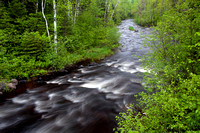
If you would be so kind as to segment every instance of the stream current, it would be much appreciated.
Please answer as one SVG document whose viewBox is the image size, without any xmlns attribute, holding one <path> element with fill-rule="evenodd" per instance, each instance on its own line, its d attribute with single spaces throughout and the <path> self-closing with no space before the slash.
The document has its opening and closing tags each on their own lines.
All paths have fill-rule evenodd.
<svg viewBox="0 0 200 133">
<path fill-rule="evenodd" d="M 143 46 L 143 40 L 140 35 L 144 34 L 146 35 L 150 34 L 151 29 L 141 27 L 135 24 L 131 18 L 123 21 L 118 27 L 121 34 L 120 41 L 121 45 L 113 56 L 108 57 L 99 63 L 92 63 L 86 66 L 81 66 L 74 72 L 57 78 L 47 82 L 47 84 L 33 89 L 29 89 L 23 94 L 7 100 L 0 105 L 0 133 L 113 133 L 113 128 L 117 126 L 115 118 L 119 113 L 127 108 L 130 103 L 134 103 L 136 101 L 134 95 L 144 90 L 141 84 L 142 76 L 137 76 L 145 71 L 141 66 L 140 60 L 137 56 L 145 55 L 149 50 L 149 48 Z M 131 31 L 129 30 L 129 26 L 133 26 L 139 32 Z"/>
</svg>

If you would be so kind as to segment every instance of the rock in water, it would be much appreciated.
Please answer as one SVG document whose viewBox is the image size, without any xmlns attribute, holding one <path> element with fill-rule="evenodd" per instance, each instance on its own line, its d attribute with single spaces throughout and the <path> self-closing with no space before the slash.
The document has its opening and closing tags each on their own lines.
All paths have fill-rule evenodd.
<svg viewBox="0 0 200 133">
<path fill-rule="evenodd" d="M 11 79 L 11 82 L 7 83 L 5 82 L 7 81 L 2 80 L 0 83 L 0 95 L 3 94 L 3 90 L 6 89 L 16 89 L 16 87 L 18 84 L 18 80 L 14 79 Z"/>
<path fill-rule="evenodd" d="M 16 89 L 17 84 L 18 86 L 18 81 L 15 79 L 11 79 L 11 82 L 7 84 L 7 87 L 11 89 Z"/>
</svg>

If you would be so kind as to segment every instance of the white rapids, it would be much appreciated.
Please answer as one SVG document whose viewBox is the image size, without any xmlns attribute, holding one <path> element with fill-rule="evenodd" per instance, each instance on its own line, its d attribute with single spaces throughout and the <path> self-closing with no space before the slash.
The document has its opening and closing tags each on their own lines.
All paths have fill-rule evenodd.
<svg viewBox="0 0 200 133">
<path fill-rule="evenodd" d="M 141 67 L 141 59 L 137 56 L 144 56 L 149 50 L 149 48 L 143 46 L 144 39 L 140 36 L 150 34 L 151 30 L 150 28 L 143 28 L 135 24 L 131 18 L 123 21 L 118 27 L 121 34 L 120 41 L 121 45 L 113 56 L 105 58 L 101 63 L 93 63 L 86 66 L 81 66 L 74 72 L 46 82 L 46 85 L 45 85 L 29 90 L 25 93 L 10 99 L 1 104 L 0 105 L 0 132 L 5 133 L 81 133 L 112 133 L 117 124 L 116 123 L 115 116 L 121 111 L 128 108 L 128 105 L 137 101 L 134 95 L 144 90 L 142 86 L 142 73 L 150 71 Z M 139 32 L 131 31 L 129 30 L 129 26 L 133 26 Z"/>
</svg>

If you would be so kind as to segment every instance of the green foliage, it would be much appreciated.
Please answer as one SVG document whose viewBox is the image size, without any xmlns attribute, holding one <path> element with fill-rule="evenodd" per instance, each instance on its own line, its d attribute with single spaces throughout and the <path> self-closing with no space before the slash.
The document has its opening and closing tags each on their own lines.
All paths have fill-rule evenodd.
<svg viewBox="0 0 200 133">
<path fill-rule="evenodd" d="M 131 27 L 130 25 L 129 30 L 134 31 L 135 31 L 134 27 L 132 25 Z"/>
<path fill-rule="evenodd" d="M 109 27 L 109 26 L 106 27 L 102 24 L 104 24 L 104 22 L 102 18 L 96 18 L 96 14 L 94 14 L 88 11 L 84 11 L 79 17 L 79 21 L 76 24 L 72 31 L 72 35 L 66 39 L 65 43 L 66 43 L 67 50 L 70 52 L 80 51 L 96 47 L 106 46 L 112 48 L 112 45 L 117 43 L 119 38 L 119 34 L 117 28 L 113 27 Z"/>
<path fill-rule="evenodd" d="M 157 86 L 161 90 L 158 92 L 152 94 L 154 95 L 143 93 L 139 95 L 142 95 L 142 100 L 141 104 L 145 104 L 146 105 L 143 111 L 145 113 L 139 113 L 135 115 L 132 110 L 129 110 L 125 113 L 121 113 L 121 117 L 117 118 L 119 126 L 118 131 L 126 130 L 126 133 L 129 131 L 150 132 L 184 132 L 188 130 L 191 131 L 195 131 L 200 129 L 200 123 L 199 125 L 200 119 L 200 85 L 199 87 L 200 75 L 191 75 L 191 79 L 181 80 L 181 84 L 175 87 L 171 85 L 167 86 Z"/>
<path fill-rule="evenodd" d="M 117 17 L 121 20 L 127 19 L 128 18 L 132 18 L 133 16 L 133 5 L 134 1 L 132 0 L 120 0 L 119 7 L 117 8 L 117 12 L 119 12 L 115 14 L 119 16 Z"/>
<path fill-rule="evenodd" d="M 56 2 L 57 18 L 58 43 L 54 44 L 47 36 L 46 29 L 46 24 L 41 11 L 41 1 L 33 0 L 24 1 L 18 0 L 14 0 L 10 1 L 0 1 L 0 79 L 9 79 L 13 78 L 22 79 L 28 79 L 37 75 L 43 74 L 49 71 L 56 71 L 62 69 L 67 65 L 71 65 L 80 61 L 88 59 L 94 61 L 103 58 L 113 53 L 110 51 L 120 45 L 117 44 L 119 37 L 118 31 L 113 21 L 109 21 L 113 8 L 110 6 L 110 12 L 108 11 L 108 15 L 104 19 L 105 7 L 105 1 L 98 0 L 90 1 L 85 0 L 77 1 L 71 0 L 73 1 L 62 0 Z M 44 12 L 48 23 L 51 38 L 53 38 L 54 33 L 53 4 L 51 1 L 46 1 Z M 114 17 L 119 17 L 118 12 L 114 12 Z M 114 3 L 117 1 L 112 0 L 110 5 Z M 39 2 L 37 7 L 37 2 Z"/>
<path fill-rule="evenodd" d="M 199 72 L 200 68 L 198 64 L 200 63 L 199 42 L 200 41 L 199 34 L 200 25 L 198 20 L 200 15 L 198 3 L 197 1 L 184 1 L 180 0 L 173 3 L 167 3 L 172 4 L 171 8 L 162 13 L 161 17 L 159 16 L 160 21 L 156 22 L 157 24 L 152 35 L 147 37 L 146 44 L 150 47 L 152 52 L 148 56 L 144 57 L 144 67 L 151 70 L 151 74 L 147 74 L 144 80 L 147 91 L 147 93 L 141 93 L 140 107 L 144 107 L 141 112 L 134 112 L 134 105 L 132 105 L 133 110 L 131 109 L 117 117 L 119 127 L 116 132 L 122 132 L 126 133 L 134 131 L 151 133 L 154 132 L 199 132 L 200 128 L 200 82 L 200 74 Z"/>
<path fill-rule="evenodd" d="M 31 33 L 26 32 L 22 35 L 22 39 L 20 39 L 21 42 L 19 48 L 18 47 L 19 53 L 16 55 L 28 55 L 30 56 L 31 54 L 31 57 L 35 56 L 37 60 L 37 58 L 38 58 L 42 59 L 44 55 L 48 50 L 50 47 L 49 42 L 49 38 L 47 36 L 43 35 L 42 36 L 38 33 L 40 32 L 29 32 Z"/>
<path fill-rule="evenodd" d="M 171 0 L 136 0 L 134 3 L 133 7 L 134 21 L 143 26 L 148 26 L 157 25 L 157 22 L 162 19 L 162 16 L 164 12 L 170 10 L 173 6 L 174 4 L 175 6 L 177 2 L 178 4 L 178 0 L 175 1 Z"/>
</svg>

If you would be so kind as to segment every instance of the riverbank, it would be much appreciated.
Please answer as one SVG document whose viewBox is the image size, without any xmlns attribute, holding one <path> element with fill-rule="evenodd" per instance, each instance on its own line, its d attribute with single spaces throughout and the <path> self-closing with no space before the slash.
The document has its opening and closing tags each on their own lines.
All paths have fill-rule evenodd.
<svg viewBox="0 0 200 133">
<path fill-rule="evenodd" d="M 0 132 L 12 132 L 16 131 L 23 133 L 33 133 L 37 132 L 48 133 L 58 132 L 81 133 L 113 133 L 113 128 L 117 128 L 117 124 L 115 117 L 121 112 L 127 109 L 130 103 L 136 103 L 136 98 L 132 95 L 136 95 L 140 92 L 145 91 L 141 84 L 143 77 L 137 75 L 141 75 L 145 70 L 141 66 L 140 58 L 137 56 L 142 56 L 150 50 L 148 48 L 143 46 L 143 38 L 141 38 L 141 31 L 145 34 L 150 34 L 150 28 L 143 28 L 135 24 L 132 19 L 122 21 L 118 28 L 121 34 L 120 41 L 121 46 L 116 50 L 115 54 L 104 59 L 97 63 L 91 63 L 84 66 L 81 66 L 76 69 L 63 75 L 48 81 L 42 86 L 31 89 L 29 89 L 24 93 L 8 100 L 2 103 L 0 107 L 0 121 L 4 122 L 0 128 Z M 138 32 L 129 30 L 130 25 L 137 28 Z"/>
<path fill-rule="evenodd" d="M 146 76 L 144 80 L 148 92 L 140 94 L 141 98 L 138 105 L 145 107 L 136 116 L 134 111 L 130 109 L 124 113 L 121 113 L 121 117 L 118 117 L 118 123 L 119 127 L 117 133 L 126 132 L 157 132 L 161 133 L 170 132 L 200 132 L 200 81 L 200 59 L 199 61 L 200 53 L 199 47 L 200 37 L 200 24 L 199 17 L 200 13 L 199 6 L 199 2 L 195 1 L 184 1 L 180 0 L 172 2 L 168 1 L 152 1 L 146 4 L 142 4 L 143 0 L 137 0 L 138 3 L 134 3 L 134 13 L 135 11 L 134 19 L 138 23 L 145 25 L 152 24 L 157 25 L 154 29 L 152 35 L 147 38 L 146 45 L 150 47 L 151 51 L 144 59 L 144 67 L 151 69 L 151 74 Z M 152 18 L 152 13 L 156 15 Z M 164 5 L 168 5 L 166 9 Z M 141 7 L 145 5 L 145 9 Z M 153 10 L 161 8 L 159 10 Z M 141 4 L 141 6 L 137 5 Z"/>
<path fill-rule="evenodd" d="M 30 89 L 38 87 L 46 84 L 46 81 L 53 79 L 59 76 L 62 76 L 66 74 L 71 73 L 81 66 L 85 66 L 93 62 L 93 63 L 97 63 L 99 62 L 106 57 L 107 57 L 114 54 L 115 49 L 120 45 L 118 44 L 114 44 L 110 47 L 108 47 L 104 46 L 100 48 L 95 48 L 89 49 L 86 51 L 82 51 L 82 53 L 76 53 L 72 55 L 68 58 L 71 58 L 71 60 L 68 61 L 64 68 L 63 68 L 59 70 L 46 70 L 46 72 L 42 74 L 38 74 L 37 76 L 27 79 L 28 78 L 21 79 L 17 79 L 18 81 L 18 85 L 16 85 L 16 89 L 10 88 L 9 87 L 5 88 L 7 90 L 3 90 L 2 93 L 1 95 L 0 93 L 0 103 L 8 98 L 11 98 L 18 95 L 23 93 L 28 89 Z M 72 60 L 72 58 L 73 58 L 75 59 Z"/>
</svg>

